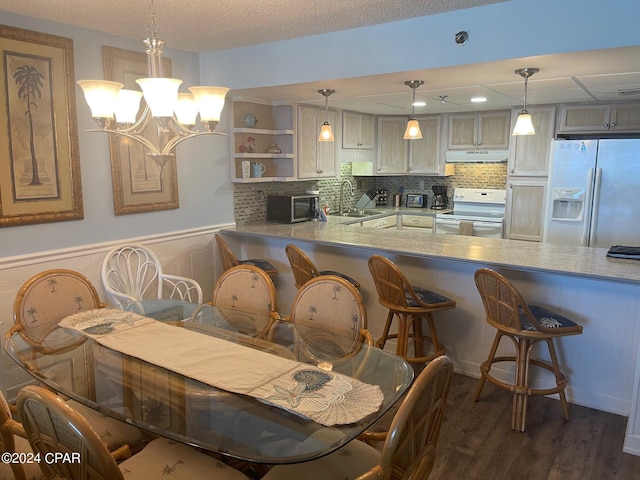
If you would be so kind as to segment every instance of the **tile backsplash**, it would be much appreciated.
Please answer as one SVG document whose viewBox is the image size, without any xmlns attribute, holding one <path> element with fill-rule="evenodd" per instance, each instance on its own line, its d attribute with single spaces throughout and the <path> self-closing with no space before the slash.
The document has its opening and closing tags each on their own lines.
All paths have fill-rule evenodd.
<svg viewBox="0 0 640 480">
<path fill-rule="evenodd" d="M 319 190 L 321 206 L 328 204 L 332 212 L 338 209 L 340 190 L 343 180 L 349 180 L 354 188 L 354 196 L 348 195 L 345 186 L 344 207 L 353 207 L 358 199 L 371 188 L 386 188 L 388 192 L 388 204 L 391 204 L 393 194 L 398 193 L 400 187 L 404 187 L 404 193 L 423 193 L 432 194 L 432 185 L 446 185 L 450 197 L 455 187 L 475 188 L 474 187 L 501 189 L 506 188 L 507 174 L 507 163 L 468 163 L 455 163 L 455 174 L 449 177 L 407 176 L 363 177 L 364 176 L 352 177 L 352 163 L 341 163 L 340 178 L 290 182 L 234 183 L 234 218 L 236 223 L 241 224 L 266 221 L 267 194 L 304 194 L 306 190 Z"/>
</svg>

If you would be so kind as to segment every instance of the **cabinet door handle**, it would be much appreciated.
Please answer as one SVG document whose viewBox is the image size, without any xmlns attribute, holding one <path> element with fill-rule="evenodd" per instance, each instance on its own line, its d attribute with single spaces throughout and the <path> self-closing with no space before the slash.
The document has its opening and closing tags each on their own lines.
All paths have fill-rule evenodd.
<svg viewBox="0 0 640 480">
<path fill-rule="evenodd" d="M 513 187 L 512 183 L 510 183 L 509 186 L 510 189 L 514 188 Z"/>
<path fill-rule="evenodd" d="M 615 125 L 615 122 L 613 122 L 610 124 L 611 128 L 615 127 L 616 123 Z"/>
<path fill-rule="evenodd" d="M 610 126 L 608 125 L 610 124 L 606 123 L 605 122 L 604 127 L 608 127 L 607 128 Z"/>
</svg>

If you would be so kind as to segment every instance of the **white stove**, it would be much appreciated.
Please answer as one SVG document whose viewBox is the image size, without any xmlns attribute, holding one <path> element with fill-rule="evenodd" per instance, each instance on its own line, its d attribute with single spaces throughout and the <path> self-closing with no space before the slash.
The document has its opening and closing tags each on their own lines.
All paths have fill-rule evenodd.
<svg viewBox="0 0 640 480">
<path fill-rule="evenodd" d="M 435 223 L 435 233 L 469 235 L 496 238 L 502 238 L 506 199 L 506 190 L 463 188 L 455 188 L 453 198 L 453 209 L 449 212 L 436 214 Z"/>
</svg>

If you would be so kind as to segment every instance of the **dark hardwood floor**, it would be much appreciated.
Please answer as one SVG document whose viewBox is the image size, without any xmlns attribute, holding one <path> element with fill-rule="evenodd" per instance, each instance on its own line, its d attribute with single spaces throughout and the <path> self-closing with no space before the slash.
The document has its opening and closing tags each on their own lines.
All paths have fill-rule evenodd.
<svg viewBox="0 0 640 480">
<path fill-rule="evenodd" d="M 559 400 L 538 396 L 529 398 L 526 432 L 522 433 L 511 431 L 511 394 L 486 382 L 479 402 L 473 402 L 471 398 L 477 383 L 477 379 L 456 374 L 452 385 L 437 451 L 437 461 L 429 479 L 453 480 L 526 479 L 598 480 L 611 479 L 627 480 L 640 479 L 640 457 L 623 453 L 622 449 L 627 418 L 575 405 L 570 405 L 571 422 L 563 421 Z"/>
</svg>

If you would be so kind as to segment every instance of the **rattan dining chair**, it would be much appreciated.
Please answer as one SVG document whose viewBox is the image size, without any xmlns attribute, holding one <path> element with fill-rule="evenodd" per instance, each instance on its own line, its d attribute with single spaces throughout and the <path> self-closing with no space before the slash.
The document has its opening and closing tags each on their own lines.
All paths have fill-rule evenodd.
<svg viewBox="0 0 640 480">
<path fill-rule="evenodd" d="M 323 365 L 333 365 L 347 362 L 349 358 L 359 352 L 363 343 L 373 346 L 373 339 L 367 328 L 367 314 L 365 304 L 359 291 L 344 278 L 332 275 L 325 275 L 313 278 L 304 284 L 297 292 L 292 303 L 290 314 L 284 320 L 291 323 L 295 329 L 297 341 L 296 345 L 297 355 L 306 362 Z M 367 367 L 366 357 L 360 364 L 359 370 Z M 352 372 L 353 376 L 358 377 L 360 372 Z"/>
<path fill-rule="evenodd" d="M 193 303 L 202 303 L 203 299 L 202 289 L 196 280 L 186 277 L 164 273 L 159 259 L 151 249 L 139 244 L 130 244 L 117 246 L 109 250 L 103 261 L 101 275 L 103 285 L 110 298 L 115 304 L 123 306 L 128 303 L 148 299 L 177 299 Z"/>
<path fill-rule="evenodd" d="M 33 452 L 27 440 L 27 435 L 22 424 L 15 420 L 10 406 L 1 392 L 0 393 L 0 451 L 5 454 L 18 455 L 24 455 L 23 459 Z M 37 463 L 33 462 L 20 461 L 13 461 L 9 462 L 4 459 L 0 464 L 0 478 L 5 479 L 9 479 L 13 477 L 16 480 L 43 480 L 44 476 Z"/>
<path fill-rule="evenodd" d="M 396 354 L 413 363 L 424 363 L 446 353 L 445 347 L 439 340 L 433 316 L 434 312 L 455 308 L 456 301 L 428 289 L 411 285 L 407 278 L 391 260 L 379 255 L 374 255 L 369 258 L 368 264 L 378 295 L 378 300 L 381 305 L 389 309 L 382 336 L 377 341 L 377 346 L 383 349 L 388 339 L 397 338 Z M 424 341 L 431 342 L 434 351 L 426 356 L 424 350 Z M 398 317 L 397 333 L 390 333 L 393 320 Z M 423 332 L 422 318 L 427 320 L 429 331 L 428 335 Z M 413 357 L 408 356 L 409 339 L 413 339 Z"/>
<path fill-rule="evenodd" d="M 351 277 L 343 273 L 331 270 L 326 270 L 320 271 L 308 256 L 300 248 L 293 244 L 287 244 L 285 249 L 294 277 L 296 288 L 299 288 L 313 278 L 322 275 L 333 275 L 341 277 L 350 282 L 355 288 L 360 289 L 360 283 Z"/>
<path fill-rule="evenodd" d="M 513 393 L 512 430 L 525 431 L 527 400 L 530 395 L 550 395 L 558 392 L 565 421 L 569 419 L 568 405 L 564 391 L 567 385 L 567 379 L 560 369 L 554 342 L 555 337 L 582 334 L 582 326 L 563 316 L 539 306 L 528 305 L 522 295 L 510 281 L 497 272 L 483 267 L 475 272 L 474 279 L 485 309 L 487 323 L 497 329 L 487 360 L 481 364 L 481 376 L 474 395 L 474 401 L 478 400 L 486 381 Z M 540 367 L 553 373 L 555 377 L 555 386 L 548 388 L 535 388 L 529 385 L 530 366 Z M 514 379 L 512 383 L 505 382 L 493 376 L 490 372 L 493 364 L 500 362 L 513 362 L 515 367 Z M 550 362 L 532 358 L 533 348 L 539 341 L 547 344 L 550 357 Z M 500 342 L 503 337 L 509 338 L 515 346 L 515 355 L 496 356 Z"/>
<path fill-rule="evenodd" d="M 224 272 L 234 266 L 241 265 L 253 265 L 265 271 L 268 275 L 273 276 L 277 274 L 277 269 L 268 261 L 264 259 L 251 259 L 239 260 L 233 253 L 220 234 L 215 234 L 215 236 L 217 247 L 222 263 L 222 268 Z"/>
<path fill-rule="evenodd" d="M 268 274 L 263 270 L 255 266 L 246 264 L 234 266 L 222 273 L 214 286 L 211 303 L 228 323 L 234 326 L 242 333 L 260 337 L 266 335 L 274 321 L 279 318 L 277 307 L 277 295 L 273 282 Z"/>
<path fill-rule="evenodd" d="M 21 390 L 18 397 L 18 410 L 30 443 L 34 451 L 40 453 L 43 458 L 47 454 L 66 454 L 71 461 L 41 462 L 40 467 L 48 478 L 63 478 L 71 480 L 165 479 L 168 475 L 174 480 L 184 479 L 213 478 L 227 480 L 248 480 L 245 475 L 214 458 L 203 454 L 186 445 L 162 438 L 155 439 L 138 453 L 118 464 L 83 416 L 73 409 L 52 392 L 41 387 L 29 386 Z"/>
<path fill-rule="evenodd" d="M 57 324 L 67 316 L 81 311 L 105 307 L 92 282 L 79 272 L 66 269 L 53 269 L 36 274 L 25 282 L 14 299 L 14 325 L 7 333 L 6 338 L 18 333 L 25 342 L 44 354 L 53 355 L 60 355 L 73 350 L 86 341 L 86 337 L 71 336 Z M 91 425 L 107 444 L 110 451 L 116 452 L 121 448 L 126 447 L 122 455 L 127 455 L 126 450 L 130 447 L 134 449 L 140 444 L 142 438 L 139 430 L 125 423 L 116 420 L 69 400 L 70 404 L 76 406 L 83 411 Z M 57 378 L 49 372 L 47 376 L 54 378 L 61 384 L 71 381 L 78 381 L 73 372 L 74 361 L 70 360 L 71 376 L 68 370 L 57 372 Z M 93 387 L 90 379 L 85 379 L 86 388 L 90 391 Z"/>
<path fill-rule="evenodd" d="M 416 379 L 405 396 L 392 421 L 389 432 L 381 451 L 359 440 L 354 440 L 333 453 L 314 461 L 296 464 L 275 466 L 262 480 L 314 480 L 337 479 L 372 480 L 426 480 L 435 464 L 436 450 L 454 370 L 451 362 L 447 356 L 441 356 L 430 362 Z"/>
<path fill-rule="evenodd" d="M 58 322 L 66 316 L 81 311 L 105 307 L 91 281 L 79 272 L 66 269 L 52 269 L 38 273 L 27 280 L 22 286 L 15 297 L 13 306 L 14 324 L 6 334 L 7 338 L 17 332 L 24 341 L 42 353 L 63 353 L 74 348 L 86 339 L 76 337 L 74 342 L 69 335 L 58 336 L 59 331 Z"/>
</svg>

